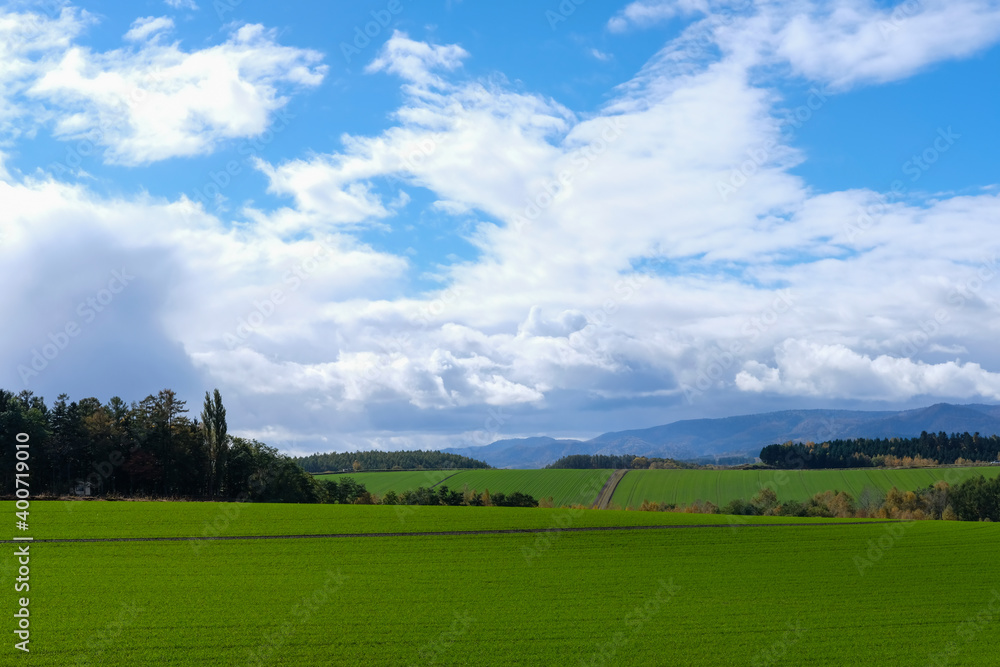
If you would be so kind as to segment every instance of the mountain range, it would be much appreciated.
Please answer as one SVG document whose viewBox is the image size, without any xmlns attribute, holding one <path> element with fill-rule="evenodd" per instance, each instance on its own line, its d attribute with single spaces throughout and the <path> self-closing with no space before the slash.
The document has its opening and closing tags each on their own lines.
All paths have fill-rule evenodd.
<svg viewBox="0 0 1000 667">
<path fill-rule="evenodd" d="M 539 468 L 569 454 L 625 454 L 682 459 L 739 455 L 755 457 L 765 445 L 790 441 L 823 441 L 835 439 L 869 437 L 916 437 L 923 431 L 930 432 L 1000 434 L 1000 405 L 969 404 L 959 405 L 940 403 L 928 407 L 903 411 L 793 410 L 721 418 L 684 420 L 649 428 L 605 433 L 589 440 L 557 439 L 544 436 L 499 440 L 485 446 L 447 449 L 442 451 L 473 457 L 500 468 Z"/>
</svg>

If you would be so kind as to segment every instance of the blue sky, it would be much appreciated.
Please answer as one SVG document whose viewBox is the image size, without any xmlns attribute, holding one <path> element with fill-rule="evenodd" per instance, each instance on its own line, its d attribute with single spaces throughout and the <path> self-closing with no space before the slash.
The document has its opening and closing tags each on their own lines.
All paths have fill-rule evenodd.
<svg viewBox="0 0 1000 667">
<path fill-rule="evenodd" d="M 3 208 L 0 270 L 7 282 L 0 385 L 12 390 L 138 400 L 167 386 L 177 390 L 196 414 L 205 389 L 221 388 L 234 430 L 296 453 L 335 449 L 455 446 L 535 434 L 582 437 L 683 419 L 798 407 L 885 408 L 1000 400 L 1000 281 L 994 281 L 998 246 L 1000 3 L 982 0 L 906 3 L 661 0 L 609 3 L 411 1 L 263 3 L 252 0 L 167 0 L 138 3 L 29 1 L 0 4 L 0 204 Z"/>
</svg>

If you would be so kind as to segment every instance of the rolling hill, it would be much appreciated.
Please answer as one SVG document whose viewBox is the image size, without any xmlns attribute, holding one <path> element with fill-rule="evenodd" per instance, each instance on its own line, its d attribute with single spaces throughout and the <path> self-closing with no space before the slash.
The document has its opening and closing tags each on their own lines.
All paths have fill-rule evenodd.
<svg viewBox="0 0 1000 667">
<path fill-rule="evenodd" d="M 443 451 L 473 457 L 487 462 L 496 467 L 529 468 L 541 467 L 569 454 L 630 454 L 684 459 L 727 454 L 746 454 L 755 457 L 765 445 L 790 441 L 821 441 L 839 438 L 874 437 L 914 437 L 923 432 L 978 432 L 984 435 L 1000 434 L 1000 406 L 978 404 L 956 405 L 941 403 L 924 408 L 902 411 L 795 410 L 711 419 L 684 420 L 649 428 L 606 433 L 585 441 L 544 437 L 500 440 L 482 447 L 452 448 Z"/>
</svg>

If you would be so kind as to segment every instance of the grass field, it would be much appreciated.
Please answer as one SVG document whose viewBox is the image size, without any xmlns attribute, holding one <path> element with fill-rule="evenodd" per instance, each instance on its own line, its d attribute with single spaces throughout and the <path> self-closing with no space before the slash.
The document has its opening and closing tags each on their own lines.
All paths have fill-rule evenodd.
<svg viewBox="0 0 1000 667">
<path fill-rule="evenodd" d="M 844 490 L 856 498 L 866 486 L 886 491 L 894 486 L 901 490 L 918 490 L 943 479 L 953 483 L 981 474 L 991 477 L 1000 476 L 1000 466 L 986 467 L 890 470 L 882 469 L 769 471 L 765 470 L 630 470 L 618 485 L 611 504 L 622 508 L 637 507 L 644 501 L 689 505 L 700 499 L 722 505 L 734 499 L 749 499 L 767 484 L 776 490 L 780 499 L 804 501 L 818 493 L 830 490 Z M 474 489 L 508 494 L 518 490 L 537 499 L 552 497 L 556 506 L 576 504 L 591 505 L 612 470 L 467 470 L 463 471 L 400 471 L 345 474 L 366 486 L 369 491 L 381 495 L 390 489 L 399 492 L 439 483 L 460 491 L 465 484 Z M 317 476 L 336 479 L 339 475 Z"/>
<path fill-rule="evenodd" d="M 754 527 L 760 518 L 746 518 L 747 525 L 662 530 L 192 542 L 38 543 L 32 544 L 31 600 L 32 654 L 18 655 L 16 664 L 37 665 L 662 665 L 928 665 L 940 653 L 949 665 L 1000 665 L 1000 586 L 990 584 L 999 564 L 1000 525 L 947 522 L 892 524 Z M 582 526 L 597 522 L 728 521 L 720 516 L 537 509 L 425 507 L 401 518 L 393 507 L 245 505 L 233 523 L 238 533 L 267 534 L 312 523 L 325 528 L 366 526 L 372 532 L 396 532 L 400 525 L 473 529 L 508 524 Z M 70 513 L 63 503 L 32 503 L 32 534 L 179 534 L 210 516 L 231 513 L 232 505 L 180 503 L 82 503 Z M 12 545 L 4 544 L 0 569 L 8 582 L 15 568 Z M 0 610 L 11 620 L 15 595 L 9 591 Z M 72 528 L 89 517 L 87 532 Z"/>
<path fill-rule="evenodd" d="M 467 470 L 455 472 L 446 471 L 403 471 L 360 473 L 343 473 L 365 485 L 369 491 L 382 495 L 387 491 L 392 490 L 398 493 L 422 486 L 443 485 L 452 490 L 461 491 L 465 485 L 480 492 L 489 489 L 491 493 L 501 492 L 507 494 L 517 491 L 531 495 L 537 499 L 552 497 L 555 505 L 590 504 L 611 474 L 611 470 Z M 336 479 L 340 475 L 319 475 L 317 479 Z"/>
<path fill-rule="evenodd" d="M 593 502 L 601 488 L 612 474 L 612 470 L 470 470 L 459 473 L 443 482 L 451 489 L 461 490 L 465 485 L 480 492 L 487 488 L 492 493 L 500 492 L 507 494 L 518 491 L 529 494 L 538 500 L 551 497 L 556 506 L 579 504 L 589 505 Z"/>
<path fill-rule="evenodd" d="M 290 504 L 67 501 L 35 501 L 31 506 L 30 535 L 36 539 L 67 539 L 246 536 L 416 532 L 469 530 L 544 529 L 553 526 L 553 517 L 570 517 L 571 526 L 583 527 L 666 525 L 729 522 L 729 518 L 719 515 L 674 514 L 662 513 L 565 510 L 554 513 L 536 508 L 494 508 L 423 506 L 351 506 L 350 512 L 341 505 Z M 787 522 L 783 517 L 760 517 L 764 521 Z M 0 503 L 14 515 L 13 503 Z"/>
<path fill-rule="evenodd" d="M 316 475 L 315 479 L 324 479 L 337 480 L 343 477 L 349 477 L 364 485 L 369 492 L 381 495 L 390 490 L 396 491 L 397 493 L 422 487 L 430 487 L 455 474 L 455 471 L 447 470 L 428 470 L 426 471 L 398 471 L 350 473 L 323 475 Z"/>
<path fill-rule="evenodd" d="M 885 469 L 819 470 L 791 470 L 787 471 L 755 470 L 652 470 L 630 471 L 619 484 L 612 499 L 612 504 L 622 508 L 637 507 L 644 501 L 689 505 L 698 500 L 709 501 L 721 506 L 735 499 L 749 499 L 766 486 L 775 490 L 780 500 L 793 500 L 804 501 L 817 493 L 833 490 L 847 491 L 856 499 L 865 487 L 873 487 L 886 491 L 894 487 L 904 491 L 925 488 L 941 480 L 955 483 L 980 474 L 990 477 L 1000 476 L 1000 467 L 988 467 L 889 470 Z"/>
</svg>

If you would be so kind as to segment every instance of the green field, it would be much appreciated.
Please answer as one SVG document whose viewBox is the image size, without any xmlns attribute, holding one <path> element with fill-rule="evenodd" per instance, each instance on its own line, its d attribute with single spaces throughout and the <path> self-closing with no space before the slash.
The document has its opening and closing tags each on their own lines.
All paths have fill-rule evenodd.
<svg viewBox="0 0 1000 667">
<path fill-rule="evenodd" d="M 699 500 L 712 502 L 721 506 L 735 499 L 749 499 L 766 486 L 774 488 L 781 500 L 807 500 L 817 493 L 833 490 L 846 491 L 856 498 L 866 486 L 886 491 L 894 486 L 901 490 L 918 490 L 943 479 L 953 484 L 980 474 L 990 477 L 1000 476 L 1000 466 L 966 468 L 814 470 L 630 470 L 619 484 L 612 499 L 612 506 L 635 509 L 644 501 L 689 505 Z M 524 492 L 538 499 L 552 497 L 555 506 L 590 505 L 612 470 L 467 470 L 463 471 L 405 471 L 348 473 L 344 474 L 365 485 L 368 490 L 381 496 L 390 490 L 401 492 L 440 483 L 455 491 L 466 485 L 481 492 L 487 488 L 493 493 Z M 318 479 L 336 479 L 341 475 L 322 475 Z"/>
<path fill-rule="evenodd" d="M 36 539 L 68 539 L 298 535 L 417 532 L 469 530 L 544 529 L 554 526 L 552 517 L 571 517 L 573 527 L 630 526 L 729 523 L 729 517 L 718 515 L 568 510 L 557 511 L 531 508 L 351 505 L 349 511 L 345 505 L 255 503 L 59 501 L 36 501 L 31 504 L 30 535 Z M 774 517 L 759 517 L 761 522 L 822 521 L 826 519 Z M 13 503 L 0 501 L 0 507 L 14 513 Z"/>
<path fill-rule="evenodd" d="M 8 644 L 3 664 L 50 665 L 666 665 L 929 665 L 935 655 L 948 653 L 946 665 L 1000 665 L 1000 587 L 990 583 L 999 563 L 1000 526 L 987 523 L 923 522 L 904 524 L 757 526 L 764 518 L 747 518 L 732 526 L 624 531 L 186 542 L 40 543 L 32 544 L 31 655 L 17 655 Z M 365 526 L 369 532 L 398 532 L 400 525 L 455 530 L 518 524 L 580 527 L 597 522 L 727 522 L 724 516 L 632 512 L 498 508 L 418 507 L 401 517 L 395 507 L 244 505 L 234 522 L 235 533 L 276 534 L 312 523 L 324 529 Z M 232 504 L 82 502 L 71 512 L 60 502 L 33 502 L 32 535 L 176 535 L 210 517 L 232 513 Z M 4 544 L 0 570 L 8 582 L 16 568 L 12 545 Z M 3 617 L 12 619 L 15 595 L 4 594 Z"/>
<path fill-rule="evenodd" d="M 480 492 L 487 488 L 491 493 L 499 492 L 507 494 L 519 491 L 531 495 L 537 500 L 552 497 L 555 506 L 568 506 L 576 504 L 591 505 L 601 488 L 612 474 L 612 470 L 470 470 L 459 473 L 443 482 L 451 489 L 461 490 L 465 485 Z"/>
<path fill-rule="evenodd" d="M 611 502 L 621 508 L 638 507 L 644 501 L 689 505 L 699 500 L 712 502 L 720 506 L 736 499 L 748 500 L 766 486 L 775 490 L 780 500 L 792 500 L 805 501 L 817 493 L 833 490 L 847 491 L 856 499 L 865 487 L 873 487 L 886 491 L 894 486 L 901 490 L 916 490 L 930 486 L 938 481 L 945 480 L 952 484 L 981 474 L 990 477 L 1000 476 L 1000 467 L 914 469 L 788 470 L 645 470 L 631 471 L 620 481 Z"/>
<path fill-rule="evenodd" d="M 390 490 L 396 491 L 397 493 L 422 487 L 430 487 L 455 474 L 454 470 L 428 470 L 424 471 L 398 471 L 347 473 L 340 474 L 316 475 L 316 479 L 323 480 L 327 479 L 335 481 L 343 477 L 349 477 L 360 483 L 364 484 L 367 490 L 380 496 Z"/>
<path fill-rule="evenodd" d="M 390 490 L 399 493 L 422 486 L 431 486 L 439 483 L 453 490 L 461 491 L 465 485 L 481 493 L 485 490 L 507 494 L 519 491 L 539 499 L 552 497 L 555 505 L 590 504 L 611 474 L 611 470 L 467 470 L 455 472 L 446 471 L 399 471 L 343 474 L 365 485 L 369 491 L 381 495 Z M 341 475 L 319 475 L 317 479 L 336 479 Z"/>
</svg>

